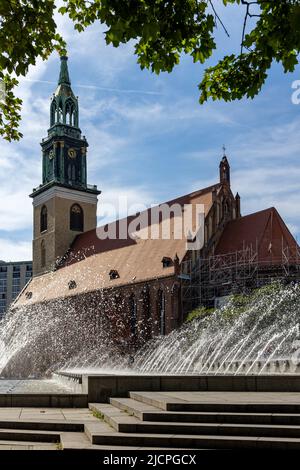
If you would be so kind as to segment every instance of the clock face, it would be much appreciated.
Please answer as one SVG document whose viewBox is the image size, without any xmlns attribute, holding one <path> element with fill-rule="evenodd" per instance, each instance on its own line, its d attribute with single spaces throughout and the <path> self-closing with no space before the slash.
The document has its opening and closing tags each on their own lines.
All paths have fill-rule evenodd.
<svg viewBox="0 0 300 470">
<path fill-rule="evenodd" d="M 72 159 L 76 158 L 76 150 L 74 148 L 70 148 L 68 151 L 68 154 L 69 158 L 73 158 Z"/>
<path fill-rule="evenodd" d="M 50 160 L 52 160 L 54 157 L 54 151 L 52 150 L 50 150 L 49 155 L 48 155 Z"/>
</svg>

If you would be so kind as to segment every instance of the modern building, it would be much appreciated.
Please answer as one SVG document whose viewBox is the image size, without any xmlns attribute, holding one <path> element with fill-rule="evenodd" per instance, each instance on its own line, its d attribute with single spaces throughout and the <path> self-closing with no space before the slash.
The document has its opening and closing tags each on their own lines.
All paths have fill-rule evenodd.
<svg viewBox="0 0 300 470">
<path fill-rule="evenodd" d="M 2 318 L 12 302 L 13 302 L 27 283 L 28 283 L 32 276 L 32 261 L 10 262 L 5 262 L 0 259 L 0 318 Z"/>
<path fill-rule="evenodd" d="M 100 193 L 95 186 L 87 185 L 87 140 L 80 134 L 78 102 L 71 88 L 66 57 L 62 57 L 58 85 L 50 105 L 50 125 L 47 138 L 42 141 L 43 175 L 42 184 L 32 192 L 34 220 L 33 261 L 33 279 L 18 299 L 16 306 L 42 306 L 46 308 L 57 305 L 57 312 L 63 312 L 63 303 L 73 311 L 93 318 L 96 325 L 88 330 L 97 332 L 99 318 L 106 318 L 115 343 L 137 346 L 155 335 L 164 335 L 181 325 L 188 311 L 200 304 L 210 305 L 230 292 L 238 292 L 256 287 L 276 278 L 299 279 L 300 262 L 299 247 L 275 208 L 269 209 L 242 217 L 240 196 L 232 194 L 228 159 L 224 154 L 219 165 L 219 177 L 215 184 L 177 198 L 164 204 L 172 210 L 164 214 L 161 205 L 157 207 L 159 218 L 153 223 L 150 209 L 97 229 L 96 224 L 97 199 Z M 203 209 L 203 243 L 191 250 L 190 243 L 196 240 L 187 232 L 179 239 L 175 234 L 175 225 L 189 205 L 192 209 L 192 233 L 196 233 L 197 220 L 196 209 L 200 204 Z M 166 221 L 171 228 L 169 237 L 163 236 Z M 99 232 L 115 233 L 115 237 L 101 238 Z M 174 215 L 173 206 L 179 207 L 180 214 Z M 124 238 L 121 233 L 124 228 L 128 235 Z M 153 229 L 158 234 L 152 238 Z"/>
</svg>

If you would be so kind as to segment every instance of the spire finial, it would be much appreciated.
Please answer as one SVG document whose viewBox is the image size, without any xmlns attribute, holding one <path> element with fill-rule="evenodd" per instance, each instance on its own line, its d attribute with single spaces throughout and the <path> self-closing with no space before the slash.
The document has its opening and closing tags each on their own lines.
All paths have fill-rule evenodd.
<svg viewBox="0 0 300 470">
<path fill-rule="evenodd" d="M 224 143 L 222 147 L 223 153 L 223 157 L 227 156 L 226 155 L 226 148 Z"/>
<path fill-rule="evenodd" d="M 67 61 L 68 61 L 68 57 L 66 56 L 61 56 L 60 59 L 61 59 L 60 72 L 58 84 L 60 85 L 61 84 L 71 85 L 71 82 L 69 76 Z"/>
</svg>

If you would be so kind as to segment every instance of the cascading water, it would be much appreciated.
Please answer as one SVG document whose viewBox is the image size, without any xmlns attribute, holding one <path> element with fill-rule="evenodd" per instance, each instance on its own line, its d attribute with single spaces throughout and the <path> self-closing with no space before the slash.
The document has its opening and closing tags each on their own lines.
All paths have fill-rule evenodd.
<svg viewBox="0 0 300 470">
<path fill-rule="evenodd" d="M 135 368 L 141 372 L 180 373 L 230 373 L 234 364 L 234 373 L 266 372 L 270 363 L 276 361 L 291 361 L 297 367 L 300 350 L 300 285 L 284 287 L 273 285 L 258 290 L 248 297 L 242 296 L 233 297 L 226 306 L 201 319 L 196 319 L 186 324 L 180 329 L 163 338 L 159 338 L 147 345 L 144 350 L 138 352 L 135 359 Z"/>
<path fill-rule="evenodd" d="M 235 296 L 224 307 L 187 322 L 183 326 L 166 336 L 154 338 L 137 352 L 129 369 L 129 355 L 116 346 L 117 342 L 113 335 L 108 318 L 95 318 L 92 307 L 79 309 L 63 300 L 57 301 L 50 306 L 42 305 L 16 309 L 10 312 L 2 323 L 0 330 L 0 360 L 2 376 L 17 377 L 42 376 L 57 369 L 71 370 L 75 372 L 114 372 L 151 373 L 209 374 L 226 373 L 263 373 L 269 371 L 269 365 L 277 361 L 292 361 L 296 370 L 298 362 L 298 349 L 300 345 L 300 286 L 296 285 L 283 287 L 276 284 L 259 289 L 248 296 Z"/>
</svg>

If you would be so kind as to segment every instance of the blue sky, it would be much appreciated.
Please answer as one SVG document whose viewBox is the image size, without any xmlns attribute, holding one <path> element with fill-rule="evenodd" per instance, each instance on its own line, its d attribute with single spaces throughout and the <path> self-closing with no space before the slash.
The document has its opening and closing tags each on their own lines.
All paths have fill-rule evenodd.
<svg viewBox="0 0 300 470">
<path fill-rule="evenodd" d="M 205 67 L 193 63 L 189 57 L 183 57 L 180 65 L 170 74 L 153 75 L 147 70 L 141 71 L 133 54 L 133 43 L 116 49 L 105 45 L 102 26 L 95 25 L 82 33 L 77 33 L 68 19 L 57 16 L 58 27 L 68 42 L 69 68 L 73 89 L 80 101 L 80 126 L 90 145 L 88 153 L 88 178 L 90 184 L 97 184 L 102 193 L 99 198 L 99 223 L 101 223 L 101 203 L 114 203 L 118 196 L 127 196 L 130 203 L 158 203 L 216 182 L 218 178 L 218 166 L 224 143 L 231 166 L 233 191 L 241 194 L 243 215 L 272 206 L 277 208 L 295 236 L 300 236 L 300 164 L 300 107 L 291 103 L 292 81 L 300 79 L 300 67 L 292 74 L 285 75 L 278 64 L 274 65 L 262 93 L 255 99 L 230 103 L 210 102 L 201 107 L 198 103 L 198 86 Z M 31 68 L 27 78 L 21 81 L 17 94 L 24 99 L 22 130 L 25 137 L 18 143 L 0 142 L 0 259 L 9 260 L 31 259 L 32 219 L 32 205 L 28 195 L 41 181 L 41 163 L 40 140 L 48 134 L 50 97 L 55 88 L 59 71 L 59 59 L 54 53 L 47 62 L 38 61 L 37 65 Z M 223 8 L 220 1 L 219 11 L 231 37 L 227 38 L 220 27 L 217 33 L 218 51 L 209 62 L 213 64 L 226 53 L 238 50 L 241 36 L 243 7 Z"/>
</svg>

